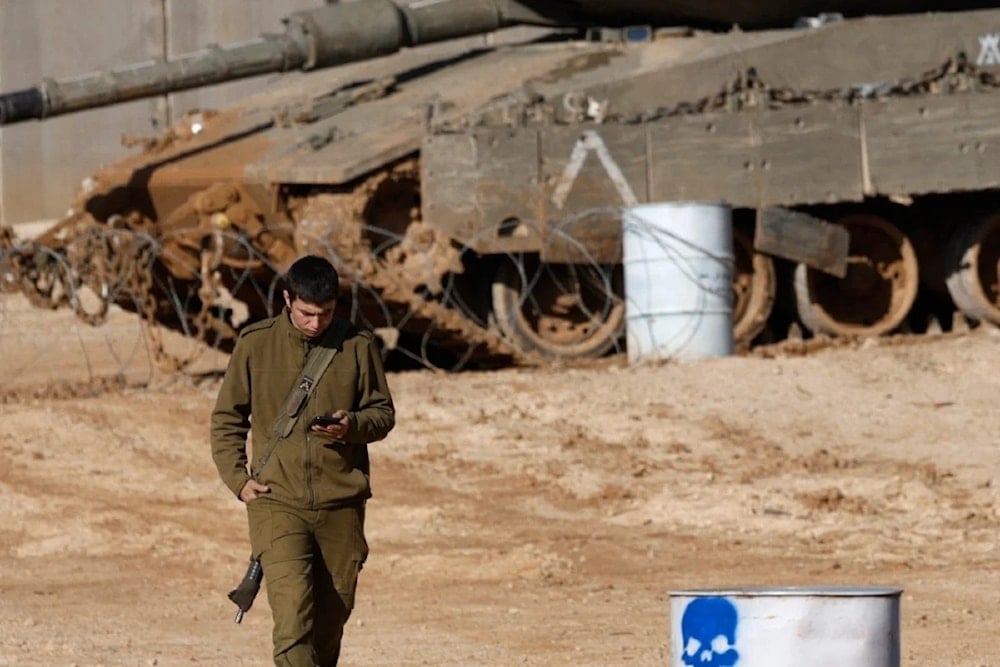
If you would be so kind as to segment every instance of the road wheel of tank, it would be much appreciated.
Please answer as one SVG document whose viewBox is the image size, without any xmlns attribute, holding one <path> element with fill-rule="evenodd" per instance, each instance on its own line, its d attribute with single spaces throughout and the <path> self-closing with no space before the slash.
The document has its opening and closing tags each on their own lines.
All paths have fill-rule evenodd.
<svg viewBox="0 0 1000 667">
<path fill-rule="evenodd" d="M 733 245 L 734 259 L 733 292 L 733 341 L 737 348 L 746 348 L 764 328 L 774 305 L 777 282 L 774 263 L 771 257 L 754 251 L 752 234 L 743 229 L 735 228 Z"/>
<path fill-rule="evenodd" d="M 1000 214 L 996 214 L 976 224 L 959 228 L 951 239 L 949 249 L 949 262 L 946 281 L 947 288 L 956 306 L 970 319 L 1000 324 Z"/>
<path fill-rule="evenodd" d="M 839 221 L 850 233 L 847 275 L 841 279 L 801 264 L 796 267 L 794 285 L 798 313 L 804 325 L 814 332 L 840 336 L 875 336 L 889 332 L 903 322 L 914 302 L 918 287 L 918 266 L 916 256 L 909 239 L 890 222 L 878 216 L 867 214 L 855 214 Z"/>
<path fill-rule="evenodd" d="M 624 329 L 624 303 L 622 299 L 622 275 L 620 267 L 583 264 L 563 264 L 543 263 L 534 255 L 517 255 L 499 265 L 492 286 L 493 315 L 501 334 L 519 349 L 554 359 L 577 359 L 598 357 L 613 349 L 618 343 Z"/>
</svg>

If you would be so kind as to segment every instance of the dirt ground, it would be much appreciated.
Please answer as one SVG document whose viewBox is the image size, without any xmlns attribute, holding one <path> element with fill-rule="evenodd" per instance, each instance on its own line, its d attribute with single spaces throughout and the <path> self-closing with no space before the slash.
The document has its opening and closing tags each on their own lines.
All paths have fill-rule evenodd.
<svg viewBox="0 0 1000 667">
<path fill-rule="evenodd" d="M 391 373 L 399 424 L 388 439 L 372 447 L 375 496 L 368 509 L 371 556 L 360 581 L 358 608 L 347 630 L 343 663 L 348 666 L 667 665 L 670 651 L 669 590 L 747 586 L 877 585 L 902 587 L 902 663 L 909 666 L 975 667 L 998 664 L 1000 615 L 1000 410 L 1000 332 L 980 329 L 967 333 L 827 347 L 803 354 L 792 345 L 724 359 L 629 366 L 619 357 L 574 367 L 437 374 L 426 370 Z M 144 353 L 142 328 L 121 312 L 99 330 L 76 324 L 67 314 L 34 310 L 8 295 L 0 305 L 0 666 L 268 665 L 270 616 L 264 593 L 240 626 L 226 594 L 244 573 L 248 551 L 243 509 L 218 480 L 209 455 L 207 426 L 225 357 L 205 353 L 185 375 L 159 375 Z M 115 373 L 129 379 L 124 387 L 105 379 Z"/>
</svg>

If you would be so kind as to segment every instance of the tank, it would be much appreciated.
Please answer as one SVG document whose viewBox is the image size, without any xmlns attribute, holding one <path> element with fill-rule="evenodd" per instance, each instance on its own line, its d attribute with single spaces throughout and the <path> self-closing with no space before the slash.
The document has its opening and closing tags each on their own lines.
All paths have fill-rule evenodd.
<svg viewBox="0 0 1000 667">
<path fill-rule="evenodd" d="M 493 0 L 355 0 L 291 14 L 282 32 L 161 61 L 132 64 L 0 95 L 0 124 L 40 121 L 58 115 L 276 71 L 299 74 L 234 108 L 192 111 L 140 150 L 86 178 L 67 217 L 27 243 L 0 234 L 6 287 L 20 289 L 41 307 L 72 307 L 85 322 L 100 323 L 114 304 L 214 346 L 230 349 L 243 325 L 275 313 L 282 304 L 277 278 L 297 256 L 311 252 L 329 257 L 342 274 L 342 311 L 379 333 L 387 347 L 426 365 L 449 368 L 583 359 L 623 350 L 626 299 L 622 276 L 622 216 L 627 207 L 656 202 L 723 202 L 734 208 L 732 335 L 737 349 L 782 339 L 797 328 L 809 336 L 861 337 L 1000 323 L 999 146 L 997 142 L 999 39 L 983 26 L 1000 25 L 1000 12 L 987 2 L 701 2 L 637 0 L 614 3 Z M 490 34 L 515 26 L 541 26 L 530 39 L 488 39 L 471 47 L 455 38 Z"/>
</svg>

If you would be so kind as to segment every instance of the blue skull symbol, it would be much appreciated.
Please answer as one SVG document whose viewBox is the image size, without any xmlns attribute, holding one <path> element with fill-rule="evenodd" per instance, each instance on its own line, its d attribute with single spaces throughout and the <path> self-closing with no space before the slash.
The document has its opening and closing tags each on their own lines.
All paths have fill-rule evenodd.
<svg viewBox="0 0 1000 667">
<path fill-rule="evenodd" d="M 682 659 L 685 665 L 696 667 L 733 667 L 739 659 L 739 653 L 734 649 L 738 616 L 735 606 L 728 599 L 720 597 L 704 597 L 695 599 L 686 606 L 681 623 L 683 643 Z"/>
</svg>

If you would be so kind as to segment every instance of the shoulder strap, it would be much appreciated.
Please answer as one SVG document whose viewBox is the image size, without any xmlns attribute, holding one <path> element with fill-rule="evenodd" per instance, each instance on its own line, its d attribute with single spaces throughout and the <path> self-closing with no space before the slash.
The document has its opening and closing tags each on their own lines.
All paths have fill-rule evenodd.
<svg viewBox="0 0 1000 667">
<path fill-rule="evenodd" d="M 312 349 L 307 357 L 303 368 L 285 401 L 283 408 L 273 424 L 270 437 L 265 449 L 252 466 L 251 476 L 255 478 L 270 457 L 279 442 L 290 434 L 300 415 L 303 407 L 344 340 L 351 324 L 349 320 L 338 318 L 332 322 L 321 343 Z"/>
</svg>

